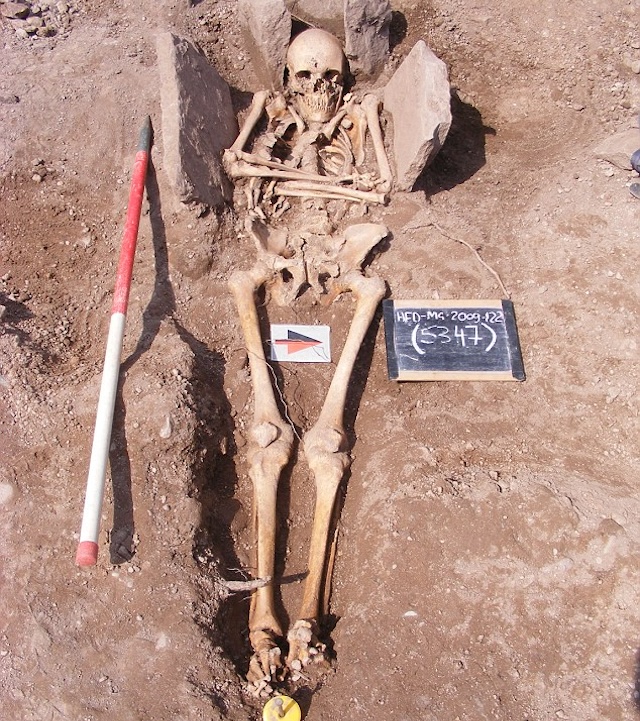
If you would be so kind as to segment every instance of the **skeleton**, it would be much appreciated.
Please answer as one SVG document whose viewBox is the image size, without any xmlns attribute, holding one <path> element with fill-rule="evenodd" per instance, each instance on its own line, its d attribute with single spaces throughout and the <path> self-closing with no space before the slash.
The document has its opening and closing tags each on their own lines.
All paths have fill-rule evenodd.
<svg viewBox="0 0 640 721">
<path fill-rule="evenodd" d="M 393 182 L 379 121 L 379 100 L 371 93 L 358 102 L 344 91 L 347 64 L 339 41 L 327 32 L 313 29 L 301 33 L 290 44 L 284 93 L 257 92 L 238 138 L 223 158 L 230 178 L 246 181 L 248 214 L 245 225 L 256 246 L 257 260 L 251 270 L 236 272 L 228 282 L 237 306 L 249 359 L 255 406 L 247 455 L 254 492 L 258 577 L 273 578 L 275 562 L 276 497 L 280 474 L 289 461 L 295 434 L 290 424 L 280 415 L 263 346 L 255 300 L 257 292 L 266 285 L 277 302 L 289 304 L 307 287 L 330 302 L 343 293 L 352 292 L 356 302 L 353 320 L 318 420 L 304 436 L 303 449 L 316 483 L 316 500 L 304 594 L 297 621 L 289 628 L 287 661 L 281 659 L 282 628 L 274 610 L 274 590 L 271 583 L 254 591 L 249 614 L 249 637 L 254 651 L 247 677 L 257 694 L 266 694 L 290 671 L 294 682 L 310 662 L 327 662 L 327 647 L 318 640 L 319 621 L 325 611 L 331 572 L 331 530 L 337 491 L 350 462 L 343 418 L 349 382 L 357 355 L 386 287 L 381 278 L 365 276 L 362 266 L 368 253 L 389 233 L 383 224 L 357 223 L 334 235 L 324 202 L 341 201 L 347 204 L 385 204 Z M 277 225 L 296 196 L 306 204 L 303 229 L 293 232 Z M 364 166 L 367 130 L 373 147 L 377 172 L 368 172 Z M 251 153 L 245 150 L 251 136 L 266 114 L 267 130 L 256 139 Z"/>
</svg>

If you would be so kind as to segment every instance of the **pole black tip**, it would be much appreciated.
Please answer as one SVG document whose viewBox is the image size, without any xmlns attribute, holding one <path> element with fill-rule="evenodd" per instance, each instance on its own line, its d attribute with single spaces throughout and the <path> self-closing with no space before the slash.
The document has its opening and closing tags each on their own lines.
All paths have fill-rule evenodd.
<svg viewBox="0 0 640 721">
<path fill-rule="evenodd" d="M 153 133 L 150 116 L 147 116 L 143 124 L 142 128 L 140 132 L 139 141 L 137 150 L 149 152 L 151 146 Z"/>
</svg>

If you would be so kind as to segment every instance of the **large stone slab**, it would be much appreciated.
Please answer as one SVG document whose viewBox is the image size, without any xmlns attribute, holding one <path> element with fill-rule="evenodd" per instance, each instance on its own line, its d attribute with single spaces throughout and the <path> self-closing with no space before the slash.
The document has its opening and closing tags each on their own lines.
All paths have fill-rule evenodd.
<svg viewBox="0 0 640 721">
<path fill-rule="evenodd" d="M 423 41 L 418 41 L 388 83 L 384 91 L 384 108 L 392 114 L 394 129 L 393 146 L 396 169 L 397 188 L 401 190 L 411 190 L 422 170 L 432 161 L 444 142 L 451 124 L 451 109 L 450 88 L 446 66 L 427 46 Z"/>
<path fill-rule="evenodd" d="M 184 203 L 204 204 L 209 207 L 220 207 L 233 196 L 233 188 L 222 167 L 221 158 L 222 150 L 231 146 L 238 134 L 237 121 L 232 106 L 229 87 L 200 51 L 189 41 L 168 32 L 158 35 L 156 44 L 160 81 L 162 116 L 162 140 L 164 152 L 164 166 L 179 200 Z"/>
<path fill-rule="evenodd" d="M 392 13 L 390 0 L 284 0 L 285 4 L 294 18 L 314 27 L 318 27 L 332 33 L 343 42 L 352 72 L 368 76 L 378 75 L 389 56 L 389 30 Z"/>
<path fill-rule="evenodd" d="M 287 7 L 294 17 L 313 27 L 317 27 L 332 33 L 337 37 L 344 41 L 345 36 L 344 31 L 344 0 L 284 0 Z"/>
<path fill-rule="evenodd" d="M 352 72 L 369 76 L 377 75 L 381 71 L 389 56 L 389 32 L 392 15 L 391 5 L 388 0 L 344 0 L 345 51 Z"/>
<path fill-rule="evenodd" d="M 292 22 L 291 15 L 283 0 L 238 0 L 238 14 L 247 38 L 247 47 L 252 60 L 252 66 L 262 87 L 277 90 L 282 89 L 287 50 L 291 37 Z"/>
</svg>

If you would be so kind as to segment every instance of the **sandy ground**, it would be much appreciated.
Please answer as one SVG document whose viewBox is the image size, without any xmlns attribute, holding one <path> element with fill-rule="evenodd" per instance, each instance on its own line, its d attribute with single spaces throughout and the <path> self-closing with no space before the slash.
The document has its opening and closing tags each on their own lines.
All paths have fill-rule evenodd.
<svg viewBox="0 0 640 721">
<path fill-rule="evenodd" d="M 524 383 L 476 382 L 393 383 L 388 380 L 381 313 L 375 318 L 354 377 L 347 415 L 354 460 L 343 495 L 329 634 L 336 656 L 333 670 L 293 692 L 308 719 L 527 720 L 621 721 L 638 717 L 639 580 L 638 415 L 638 202 L 626 188 L 638 175 L 597 158 L 597 144 L 635 126 L 640 104 L 639 2 L 424 2 L 395 1 L 393 69 L 420 37 L 449 65 L 455 119 L 447 143 L 412 194 L 397 194 L 383 213 L 393 240 L 370 268 L 387 280 L 390 298 L 500 298 L 504 291 L 469 246 L 499 275 L 515 306 L 527 378 Z M 0 304 L 0 516 L 1 544 L 0 686 L 7 719 L 258 719 L 261 705 L 243 689 L 248 657 L 246 595 L 230 594 L 223 582 L 252 570 L 251 491 L 244 454 L 253 400 L 242 338 L 226 282 L 230 272 L 253 262 L 249 241 L 237 235 L 234 211 L 200 218 L 177 205 L 164 172 L 155 35 L 168 28 L 198 41 L 230 86 L 240 112 L 257 87 L 232 2 L 101 2 L 72 2 L 69 29 L 49 38 L 21 39 L 6 19 L 0 27 L 3 71 L 0 75 Z M 113 435 L 98 566 L 80 570 L 74 564 L 114 280 L 138 130 L 149 113 L 155 136 L 135 266 Z M 278 604 L 287 620 L 301 597 L 315 490 L 300 453 L 283 481 L 279 571 L 286 580 Z M 334 366 L 282 367 L 283 391 L 292 420 L 302 432 L 316 417 Z M 338 342 L 347 332 L 351 302 L 345 297 L 329 310 L 306 305 L 288 314 L 269 306 L 270 321 L 328 322 Z"/>
</svg>

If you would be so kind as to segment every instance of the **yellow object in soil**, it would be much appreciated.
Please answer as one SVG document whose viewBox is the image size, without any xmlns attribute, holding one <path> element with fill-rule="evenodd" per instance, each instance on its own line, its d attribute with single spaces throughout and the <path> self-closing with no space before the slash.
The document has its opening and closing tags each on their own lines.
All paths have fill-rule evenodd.
<svg viewBox="0 0 640 721">
<path fill-rule="evenodd" d="M 264 707 L 262 716 L 264 721 L 301 721 L 301 709 L 297 702 L 293 699 L 284 695 L 278 695 L 268 700 Z"/>
</svg>

